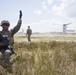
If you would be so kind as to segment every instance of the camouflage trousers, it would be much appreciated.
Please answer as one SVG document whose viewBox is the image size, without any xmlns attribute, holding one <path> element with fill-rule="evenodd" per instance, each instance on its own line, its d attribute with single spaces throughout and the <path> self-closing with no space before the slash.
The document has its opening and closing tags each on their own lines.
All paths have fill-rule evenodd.
<svg viewBox="0 0 76 75">
<path fill-rule="evenodd" d="M 28 41 L 31 41 L 31 35 L 28 35 Z"/>
<path fill-rule="evenodd" d="M 2 52 L 1 61 L 3 67 L 7 67 L 10 59 L 10 53 L 4 52 L 3 54 Z"/>
<path fill-rule="evenodd" d="M 10 65 L 12 65 L 16 60 L 18 56 L 14 57 L 15 58 L 10 59 L 11 55 L 10 52 L 6 51 L 2 53 L 1 60 L 1 65 L 6 68 L 7 67 Z"/>
</svg>

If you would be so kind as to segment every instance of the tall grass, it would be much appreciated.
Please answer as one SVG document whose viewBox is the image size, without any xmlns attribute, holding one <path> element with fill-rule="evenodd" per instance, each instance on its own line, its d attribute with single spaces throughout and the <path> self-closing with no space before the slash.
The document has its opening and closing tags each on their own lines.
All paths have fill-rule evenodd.
<svg viewBox="0 0 76 75">
<path fill-rule="evenodd" d="M 14 45 L 15 49 L 17 54 L 20 54 L 20 56 L 16 63 L 15 62 L 12 66 L 12 70 L 14 72 L 10 75 L 76 75 L 76 43 L 74 42 L 58 42 L 54 41 L 44 42 L 40 41 L 42 42 L 20 42 L 22 43 L 16 42 Z M 2 67 L 0 65 L 0 75 L 9 75 L 8 72 L 9 74 L 9 70 L 7 71 Z"/>
</svg>

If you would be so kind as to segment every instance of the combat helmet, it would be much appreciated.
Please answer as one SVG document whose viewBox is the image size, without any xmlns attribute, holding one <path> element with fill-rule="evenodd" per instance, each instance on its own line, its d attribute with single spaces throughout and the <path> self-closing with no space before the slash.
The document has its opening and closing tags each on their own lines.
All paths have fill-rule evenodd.
<svg viewBox="0 0 76 75">
<path fill-rule="evenodd" d="M 1 26 L 6 25 L 10 26 L 10 24 L 8 20 L 2 20 L 1 22 Z"/>
</svg>

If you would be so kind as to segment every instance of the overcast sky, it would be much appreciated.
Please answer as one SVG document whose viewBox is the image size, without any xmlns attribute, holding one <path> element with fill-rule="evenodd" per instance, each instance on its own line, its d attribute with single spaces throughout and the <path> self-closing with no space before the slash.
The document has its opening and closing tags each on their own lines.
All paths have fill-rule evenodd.
<svg viewBox="0 0 76 75">
<path fill-rule="evenodd" d="M 0 23 L 3 20 L 9 20 L 10 24 L 11 24 L 10 29 L 14 27 L 17 23 L 19 14 L 19 10 L 22 10 L 23 14 L 22 20 L 22 24 L 21 31 L 23 28 L 25 32 L 26 30 L 28 25 L 30 25 L 34 33 L 35 32 L 49 32 L 53 31 L 51 32 L 58 31 L 56 32 L 60 31 L 61 33 L 62 29 L 64 23 L 65 24 L 72 22 L 72 24 L 69 24 L 67 27 L 68 30 L 76 30 L 76 21 L 75 23 L 76 15 L 76 0 L 0 0 Z"/>
</svg>

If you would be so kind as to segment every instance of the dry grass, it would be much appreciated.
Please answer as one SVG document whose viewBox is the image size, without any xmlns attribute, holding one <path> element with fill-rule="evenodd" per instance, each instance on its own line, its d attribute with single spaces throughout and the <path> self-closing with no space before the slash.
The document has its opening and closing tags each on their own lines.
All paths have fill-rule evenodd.
<svg viewBox="0 0 76 75">
<path fill-rule="evenodd" d="M 20 54 L 20 58 L 17 61 L 17 62 L 12 65 L 12 69 L 13 73 L 11 75 L 76 75 L 76 42 L 63 42 L 51 41 L 45 42 L 47 41 L 38 41 L 36 42 L 15 42 L 14 46 L 17 53 L 18 54 Z M 9 68 L 8 71 L 0 66 L 0 75 L 9 75 L 8 72 L 10 72 Z"/>
</svg>

